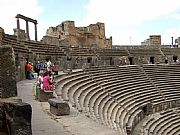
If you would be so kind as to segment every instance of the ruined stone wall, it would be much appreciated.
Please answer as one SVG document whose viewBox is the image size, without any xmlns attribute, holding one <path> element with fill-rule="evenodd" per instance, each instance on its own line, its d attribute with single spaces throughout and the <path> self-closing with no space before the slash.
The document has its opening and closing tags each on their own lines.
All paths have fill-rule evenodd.
<svg viewBox="0 0 180 135">
<path fill-rule="evenodd" d="M 15 59 L 14 55 L 13 50 L 11 47 L 7 46 L 0 46 L 0 66 L 1 64 L 0 69 L 0 95 L 1 93 L 0 97 L 3 98 L 18 96 L 17 95 L 16 79 L 15 77 Z"/>
<path fill-rule="evenodd" d="M 14 31 L 14 35 L 17 36 L 17 39 L 24 40 L 26 40 L 26 35 L 25 30 L 19 29 L 13 29 Z"/>
<path fill-rule="evenodd" d="M 69 45 L 78 46 L 90 47 L 95 44 L 99 47 L 102 48 L 111 48 L 112 46 L 112 36 L 110 39 L 106 39 L 105 34 L 105 24 L 103 23 L 90 24 L 89 26 L 85 27 L 75 27 L 74 21 L 64 21 L 59 25 L 55 27 L 51 27 L 47 30 L 46 35 L 46 36 L 43 37 L 43 41 L 47 41 L 46 38 L 47 36 L 50 37 L 57 38 L 61 40 L 66 39 L 69 41 Z"/>
<path fill-rule="evenodd" d="M 15 135 L 19 134 L 24 135 L 32 135 L 31 123 L 32 109 L 30 105 L 26 103 L 23 103 L 22 100 L 17 97 L 17 90 L 15 74 L 15 59 L 14 52 L 12 47 L 7 45 L 0 45 L 0 133 L 7 134 Z"/>
<path fill-rule="evenodd" d="M 141 45 L 161 45 L 161 35 L 150 35 L 148 39 L 147 39 L 142 42 L 141 41 Z"/>
<path fill-rule="evenodd" d="M 112 48 L 112 37 L 106 39 L 106 45 L 105 43 L 106 47 L 107 48 Z"/>
<path fill-rule="evenodd" d="M 161 45 L 161 35 L 150 35 L 150 39 L 149 37 L 150 41 L 150 45 Z"/>
<path fill-rule="evenodd" d="M 47 44 L 52 44 L 59 45 L 59 38 L 50 36 L 44 36 L 42 40 L 42 43 Z"/>
</svg>

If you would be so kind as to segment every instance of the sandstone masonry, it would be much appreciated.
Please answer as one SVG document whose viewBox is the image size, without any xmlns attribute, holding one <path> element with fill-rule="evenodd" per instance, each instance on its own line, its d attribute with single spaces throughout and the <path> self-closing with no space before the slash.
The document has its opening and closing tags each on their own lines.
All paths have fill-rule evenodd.
<svg viewBox="0 0 180 135">
<path fill-rule="evenodd" d="M 112 37 L 108 38 L 106 38 L 105 33 L 105 24 L 103 23 L 98 22 L 95 24 L 90 24 L 89 26 L 85 27 L 75 27 L 75 25 L 74 21 L 64 21 L 59 25 L 55 27 L 49 27 L 49 28 L 46 33 L 46 36 L 43 37 L 43 41 L 46 43 L 48 43 L 48 41 L 49 37 L 54 38 L 54 41 L 58 39 L 59 41 L 66 40 L 69 44 L 69 45 L 85 47 L 92 47 L 107 48 L 111 48 L 112 46 Z"/>
</svg>

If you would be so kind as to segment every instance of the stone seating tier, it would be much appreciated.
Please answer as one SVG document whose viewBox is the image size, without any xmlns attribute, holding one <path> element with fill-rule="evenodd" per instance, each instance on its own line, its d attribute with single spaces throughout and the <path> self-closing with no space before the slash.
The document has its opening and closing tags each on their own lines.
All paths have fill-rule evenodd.
<svg viewBox="0 0 180 135">
<path fill-rule="evenodd" d="M 180 48 L 170 48 L 172 49 L 166 48 L 161 48 L 161 50 L 164 54 L 165 55 L 173 55 L 171 54 L 175 55 L 179 55 Z"/>
<path fill-rule="evenodd" d="M 179 125 L 180 120 L 179 117 L 176 112 L 172 109 L 171 110 L 167 110 L 156 114 L 157 115 L 153 115 L 149 116 L 148 120 L 146 120 L 143 124 L 143 131 L 145 135 L 154 134 L 154 135 L 169 134 L 175 134 L 176 131 L 178 133 L 180 130 L 180 123 Z"/>
<path fill-rule="evenodd" d="M 15 38 L 4 37 L 6 38 L 3 40 L 4 44 L 8 44 L 12 45 L 13 49 L 14 47 L 15 53 L 18 52 L 28 53 L 29 52 L 44 55 L 53 55 L 57 56 L 57 55 L 61 56 L 65 56 L 65 54 L 58 46 L 54 45 L 42 44 L 41 42 L 25 41 L 20 41 Z M 24 51 L 25 50 L 27 51 Z"/>
<path fill-rule="evenodd" d="M 144 117 L 144 113 L 142 109 L 144 105 L 145 106 L 150 103 L 154 106 L 155 104 L 159 106 L 164 102 L 165 103 L 169 100 L 165 101 L 161 93 L 161 89 L 157 89 L 156 83 L 152 83 L 151 81 L 157 82 L 155 80 L 146 74 L 146 73 L 146 69 L 144 73 L 139 66 L 126 66 L 122 67 L 100 67 L 102 68 L 95 67 L 79 72 L 70 74 L 59 80 L 59 84 L 61 85 L 62 89 L 62 95 L 63 99 L 68 99 L 77 109 L 87 113 L 91 118 L 100 122 L 104 124 L 113 129 L 121 131 L 126 132 L 126 126 L 128 126 L 128 130 L 132 131 L 139 121 Z M 164 72 L 161 74 L 160 72 L 157 76 L 160 78 L 166 76 L 170 72 Z M 156 68 L 153 67 L 152 69 L 147 71 L 148 72 L 155 72 Z M 169 96 L 172 95 L 170 92 L 165 93 Z M 173 72 L 170 73 L 174 76 Z M 167 67 L 170 69 L 173 67 Z M 163 79 L 160 80 L 163 82 Z"/>
<path fill-rule="evenodd" d="M 176 82 L 179 82 L 180 80 L 178 77 L 180 74 L 178 68 L 180 68 L 180 66 L 178 65 L 173 65 L 175 66 L 169 65 L 164 66 L 160 65 L 144 65 L 144 67 L 143 67 L 146 73 L 153 82 L 159 89 L 166 99 L 169 100 L 179 99 L 180 93 L 178 90 L 180 87 L 180 85 Z M 150 69 L 151 67 L 151 71 Z"/>
<path fill-rule="evenodd" d="M 124 49 L 102 49 L 100 50 L 96 50 L 97 55 L 105 57 L 114 56 L 128 56 L 128 54 L 126 50 Z"/>
<path fill-rule="evenodd" d="M 134 56 L 132 55 L 148 55 L 152 56 L 157 55 L 162 55 L 159 49 L 157 48 L 151 48 L 145 49 L 147 48 L 140 48 L 142 49 L 138 48 L 140 49 L 128 49 L 128 50 L 130 54 L 130 55 Z"/>
<path fill-rule="evenodd" d="M 9 41 L 5 40 L 4 39 L 2 43 L 4 44 L 2 45 L 10 45 L 14 48 L 15 54 L 18 54 L 18 52 L 25 53 L 23 54 L 28 54 L 30 52 L 25 46 L 20 44 L 16 42 Z"/>
</svg>

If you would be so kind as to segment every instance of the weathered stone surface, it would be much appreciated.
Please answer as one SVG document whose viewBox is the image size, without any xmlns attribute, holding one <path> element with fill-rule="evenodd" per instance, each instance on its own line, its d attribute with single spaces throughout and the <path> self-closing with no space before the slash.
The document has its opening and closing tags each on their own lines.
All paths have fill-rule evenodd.
<svg viewBox="0 0 180 135">
<path fill-rule="evenodd" d="M 3 108 L 3 104 L 0 103 L 0 132 L 5 132 L 6 127 L 5 124 L 6 126 L 5 120 L 6 122 L 5 117 L 5 113 Z"/>
<path fill-rule="evenodd" d="M 18 39 L 22 40 L 26 40 L 26 35 L 25 30 L 19 29 L 13 29 L 14 31 L 14 35 L 17 36 Z"/>
<path fill-rule="evenodd" d="M 95 45 L 101 48 L 111 48 L 112 46 L 112 37 L 108 38 L 105 37 L 105 24 L 103 23 L 98 22 L 95 24 L 90 24 L 89 26 L 85 27 L 75 27 L 75 22 L 73 21 L 64 21 L 59 25 L 55 27 L 49 27 L 49 28 L 46 33 L 46 36 L 43 37 L 43 41 L 47 43 L 48 39 L 50 39 L 50 37 L 52 37 L 51 40 L 52 41 L 56 43 L 59 43 L 59 41 L 63 41 L 64 40 L 68 41 L 69 44 L 65 44 L 67 45 L 80 46 L 87 47 L 91 47 Z M 58 42 L 55 42 L 56 41 Z"/>
<path fill-rule="evenodd" d="M 8 131 L 9 131 L 11 135 L 32 135 L 31 125 L 31 121 L 32 109 L 30 105 L 26 103 L 4 103 L 4 105 L 3 106 L 6 114 L 6 118 Z"/>
<path fill-rule="evenodd" d="M 1 98 L 5 98 L 10 97 L 17 96 L 17 91 L 15 75 L 15 60 L 14 53 L 13 49 L 9 46 L 0 46 L 0 66 L 1 64 L 0 69 L 0 94 Z"/>
<path fill-rule="evenodd" d="M 4 34 L 4 29 L 0 27 L 0 45 L 4 37 L 5 33 Z"/>
<path fill-rule="evenodd" d="M 49 98 L 50 99 L 53 98 L 53 92 L 52 91 L 44 92 L 44 90 L 38 89 L 37 90 L 37 99 L 41 102 L 47 102 Z"/>
<path fill-rule="evenodd" d="M 49 99 L 48 102 L 50 105 L 50 112 L 55 115 L 58 116 L 65 115 L 69 115 L 70 113 L 70 108 L 68 103 L 59 99 L 55 98 L 56 99 Z"/>
</svg>

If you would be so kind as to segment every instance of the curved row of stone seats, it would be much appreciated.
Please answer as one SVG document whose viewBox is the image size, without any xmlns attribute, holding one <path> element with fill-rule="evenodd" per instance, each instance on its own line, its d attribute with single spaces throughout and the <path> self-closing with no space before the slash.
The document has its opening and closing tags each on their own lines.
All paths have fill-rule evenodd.
<svg viewBox="0 0 180 135">
<path fill-rule="evenodd" d="M 71 91 L 70 89 L 69 91 Z"/>
<path fill-rule="evenodd" d="M 82 106 L 85 106 L 86 110 L 86 111 L 90 111 L 92 115 L 93 114 L 93 112 L 97 119 L 99 116 L 99 115 L 103 114 L 99 112 L 103 109 L 99 109 L 99 108 L 103 108 L 104 107 L 99 107 L 99 105 L 97 105 L 101 102 L 97 103 L 98 102 L 94 103 L 96 101 L 102 101 L 100 100 L 96 100 L 96 98 L 91 99 L 92 97 L 96 97 L 95 95 L 93 94 L 97 94 L 96 95 L 98 94 L 96 93 L 101 92 L 101 91 L 102 90 L 100 86 L 99 89 L 99 91 L 97 89 L 98 87 L 91 87 L 91 91 L 89 92 L 88 92 L 87 96 L 84 96 L 87 98 L 84 98 L 85 104 Z M 94 74 L 92 79 L 96 82 L 95 84 L 97 85 L 98 82 L 99 86 L 103 81 L 102 81 L 104 78 L 107 79 L 108 75 L 104 73 L 106 72 L 102 72 L 101 71 L 104 71 L 101 69 L 98 71 L 88 71 Z M 105 71 L 108 73 L 109 72 L 109 77 L 113 78 L 111 77 L 114 75 L 110 72 L 108 71 L 110 70 L 104 70 Z M 115 73 L 118 74 L 119 71 L 117 69 Z M 95 91 L 93 92 L 92 93 L 93 88 L 97 88 L 93 90 Z M 76 100 L 78 99 L 76 95 L 75 97 L 77 98 L 75 98 Z M 100 76 L 101 77 L 98 77 L 98 73 Z M 101 96 L 98 95 L 98 96 L 97 97 L 101 97 Z M 113 123 L 112 120 L 110 123 Z M 103 117 L 105 116 L 101 116 L 101 118 Z M 116 69 L 111 70 L 113 71 Z M 106 92 L 105 96 L 107 94 Z M 81 102 L 80 102 L 81 104 L 83 103 Z M 89 109 L 86 108 L 90 107 L 89 108 Z M 112 127 L 113 124 L 111 124 Z M 74 91 L 74 86 L 73 89 Z M 71 96 L 73 95 L 72 93 Z M 111 118 L 106 118 L 109 119 Z M 99 72 L 100 72 L 101 72 L 100 74 Z M 90 74 L 89 72 L 88 74 Z M 101 78 L 99 79 L 97 78 Z M 103 92 L 102 94 L 104 94 Z M 81 93 L 80 95 L 82 95 Z M 80 101 L 82 101 L 81 99 Z M 79 101 L 75 101 L 77 102 Z M 91 110 L 92 108 L 92 112 Z M 101 83 L 100 81 L 101 80 Z M 90 93 L 92 94 L 89 94 Z"/>
<path fill-rule="evenodd" d="M 72 95 L 74 97 L 74 101 L 78 101 L 77 100 L 81 92 L 80 89 L 81 91 L 80 86 L 81 88 L 84 84 L 91 83 L 95 83 L 97 85 L 92 78 L 89 77 L 89 74 L 87 79 L 86 77 L 85 80 L 79 80 L 78 79 L 77 84 L 74 85 L 78 85 L 74 87 L 73 90 L 69 90 L 69 95 Z M 78 102 L 77 103 L 78 105 Z"/>
<path fill-rule="evenodd" d="M 120 67 L 107 67 L 87 69 L 84 71 L 80 71 L 66 76 L 59 81 L 59 83 L 62 88 L 62 95 L 63 99 L 68 100 L 73 104 L 80 110 L 88 113 L 89 116 L 108 126 L 125 134 L 126 134 L 128 129 L 133 130 L 134 126 L 143 118 L 146 111 L 142 109 L 149 104 L 160 104 L 164 101 L 164 97 L 159 92 L 151 81 L 143 71 L 141 67 L 137 66 L 124 66 Z"/>
<path fill-rule="evenodd" d="M 156 97 L 154 98 L 160 98 L 158 97 L 154 96 Z M 157 92 L 156 91 L 156 93 L 157 93 Z M 162 98 L 161 99 L 162 101 Z"/>
<path fill-rule="evenodd" d="M 127 106 L 125 107 L 130 109 L 128 111 L 133 114 L 134 113 L 135 113 L 139 112 L 140 114 L 140 109 L 139 111 L 135 109 L 139 109 L 134 107 L 136 106 L 139 107 L 143 104 L 143 101 L 146 105 L 144 98 L 143 100 L 144 97 L 146 98 L 145 95 L 148 95 L 145 93 L 146 88 L 149 88 L 149 92 L 153 92 L 150 88 L 151 87 L 155 90 L 154 91 L 155 92 L 150 94 L 154 95 L 152 94 L 157 94 L 157 96 L 160 96 L 159 95 L 155 89 L 153 87 L 153 86 L 150 86 L 148 83 L 146 84 L 146 79 L 148 81 L 147 79 L 143 78 L 142 79 L 142 80 L 141 79 L 139 80 L 139 84 L 135 82 L 136 83 L 133 83 L 133 79 L 129 79 L 127 83 L 126 81 L 124 85 L 121 85 L 120 81 L 118 84 L 120 85 L 120 86 L 118 90 L 119 91 L 116 91 L 117 87 L 116 88 L 114 93 L 116 94 L 112 95 L 112 92 L 111 94 L 116 100 L 117 101 L 122 104 L 123 104 L 124 101 L 126 101 L 124 105 Z M 136 99 L 136 94 L 132 94 L 134 93 L 137 92 L 137 98 L 140 100 L 142 100 L 142 104 L 139 100 L 140 103 L 136 105 L 133 101 Z M 129 119 L 127 118 L 129 117 L 124 116 L 125 118 L 126 119 L 121 121 L 124 121 L 128 122 L 128 120 L 130 121 L 132 127 L 133 122 L 132 124 L 133 119 Z M 144 96 L 143 98 L 142 96 L 142 99 L 140 98 L 138 96 L 143 93 L 144 92 Z M 139 92 L 139 89 L 144 89 L 144 91 L 143 90 L 141 94 L 141 92 Z M 131 101 L 134 106 L 131 107 Z M 132 86 L 129 86 L 128 82 L 132 82 L 129 84 Z M 131 73 L 131 78 L 133 78 L 132 74 Z M 130 110 L 133 109 L 133 107 L 135 111 L 131 110 L 133 111 Z M 142 81 L 143 80 L 145 79 L 144 83 L 143 81 Z M 157 98 L 157 97 L 153 96 L 156 98 Z M 120 122 L 118 121 L 117 121 L 118 123 Z M 128 105 L 129 102 L 129 107 Z M 134 79 L 136 79 L 135 77 Z M 124 88 L 121 88 L 122 87 Z M 127 100 L 128 99 L 130 100 Z"/>
<path fill-rule="evenodd" d="M 61 95 L 63 99 L 69 101 L 68 92 L 69 88 L 71 85 L 72 84 L 78 80 L 76 80 L 79 76 L 79 78 L 83 77 L 84 72 L 81 70 L 79 70 L 79 71 L 68 74 L 66 74 L 57 79 L 56 80 L 57 89 L 59 94 L 60 95 Z"/>
<path fill-rule="evenodd" d="M 162 55 L 162 53 L 159 48 L 133 48 L 135 49 L 131 48 L 132 49 L 128 48 L 128 50 L 130 54 L 130 55 L 134 56 L 135 55 L 139 55 L 137 56 L 142 55 L 147 55 L 151 56 L 158 55 Z"/>
<path fill-rule="evenodd" d="M 143 126 L 142 133 L 144 135 L 179 135 L 180 129 L 180 108 L 175 108 L 173 109 L 165 110 L 159 113 L 158 113 L 148 116 L 147 120 L 143 122 Z"/>
<path fill-rule="evenodd" d="M 101 114 L 101 113 L 100 112 L 100 114 Z"/>
<path fill-rule="evenodd" d="M 168 56 L 166 55 L 172 55 L 173 53 L 174 56 L 178 56 L 180 51 L 180 48 L 161 48 L 161 50 L 164 54 L 164 55 Z"/>
<path fill-rule="evenodd" d="M 80 57 L 87 56 L 93 56 L 94 55 L 90 49 L 82 47 L 72 46 L 71 47 L 70 46 L 68 50 L 70 55 L 73 56 L 77 57 L 82 56 Z"/>
<path fill-rule="evenodd" d="M 84 101 L 86 101 L 85 105 L 86 104 L 85 106 L 88 106 L 89 105 L 91 109 L 93 105 L 92 101 L 94 100 L 87 99 Z M 91 101 L 90 105 L 88 104 L 90 103 L 86 102 L 90 100 Z M 95 95 L 97 92 L 97 88 L 96 87 L 96 92 L 94 92 Z M 98 114 L 97 108 L 96 111 L 95 110 L 97 116 L 97 114 Z M 96 96 L 92 95 L 94 96 L 89 96 L 90 97 L 96 97 Z M 103 113 L 98 113 L 100 114 L 101 114 Z M 114 74 L 110 74 L 112 75 Z M 95 98 L 93 98 L 95 99 L 97 99 Z M 97 103 L 96 106 L 97 107 Z M 95 72 L 96 72 L 96 71 L 95 70 Z M 96 74 L 96 76 L 97 76 L 97 75 Z M 111 76 L 111 77 L 112 77 L 113 76 Z M 106 79 L 107 79 L 107 78 L 106 77 Z M 97 80 L 96 81 L 97 83 Z M 91 90 L 92 90 L 92 89 L 91 88 Z M 100 91 L 100 90 L 99 89 L 99 91 Z M 92 92 L 91 91 L 91 93 L 92 93 Z M 88 92 L 88 94 L 89 94 L 89 93 Z M 100 96 L 97 96 L 98 97 Z M 100 108 L 100 110 L 101 110 L 101 109 Z M 88 97 L 88 96 L 87 96 L 87 97 Z"/>
<path fill-rule="evenodd" d="M 123 48 L 124 49 L 118 49 L 113 48 L 109 49 L 98 49 L 94 51 L 98 54 L 97 55 L 106 57 L 119 56 L 128 56 L 128 52 Z"/>
<path fill-rule="evenodd" d="M 93 78 L 91 75 L 92 79 L 99 85 L 96 88 L 94 87 L 90 89 L 90 92 L 89 90 L 85 91 L 84 95 L 85 94 L 86 94 L 84 100 L 83 98 L 84 102 L 84 106 L 87 107 L 88 105 L 90 110 L 91 109 L 94 107 L 93 111 L 94 110 L 95 110 L 94 112 L 97 117 L 100 117 L 98 116 L 99 114 L 96 106 L 94 106 L 94 103 L 99 96 L 98 95 L 98 94 L 103 92 L 104 90 L 105 89 L 101 87 L 102 83 L 107 83 L 106 81 L 107 79 L 113 77 L 111 76 L 115 75 L 119 73 L 116 71 L 113 70 L 115 69 L 112 69 L 108 72 L 110 73 L 106 73 L 103 71 L 102 70 L 97 73 L 93 73 Z M 106 91 L 105 94 L 107 95 Z M 107 69 L 106 72 L 108 71 Z M 96 75 L 99 74 L 101 75 Z M 96 102 L 95 104 L 97 105 Z M 89 72 L 88 74 L 90 74 Z"/>
<path fill-rule="evenodd" d="M 102 94 L 101 94 L 102 92 L 100 91 L 100 94 L 98 93 L 99 95 L 96 94 L 96 93 L 95 94 L 96 94 L 96 96 L 94 95 L 90 97 L 93 97 L 94 98 L 94 97 L 97 97 L 97 98 L 99 97 L 104 100 L 104 99 L 103 97 Z M 103 95 L 106 97 L 110 94 L 107 94 L 106 93 Z M 99 100 L 100 104 L 102 103 L 102 105 L 105 103 L 101 102 L 101 100 Z M 104 88 L 104 84 L 103 87 L 104 89 L 107 89 L 107 88 Z M 98 99 L 96 101 L 94 101 L 95 102 L 98 101 Z M 99 108 L 101 108 L 100 106 Z M 100 112 L 99 114 L 101 114 Z M 101 95 L 101 96 L 98 96 Z M 109 81 L 109 80 L 108 81 Z M 102 86 L 101 87 L 102 87 Z M 95 98 L 96 99 L 96 98 Z M 92 101 L 92 100 L 91 101 Z M 97 104 L 96 104 L 97 105 Z M 97 107 L 97 106 L 96 107 Z M 100 109 L 101 110 L 101 109 Z"/>
<path fill-rule="evenodd" d="M 27 53 L 28 55 L 28 52 L 44 55 L 54 55 L 65 56 L 64 52 L 57 46 L 55 45 L 42 44 L 41 42 L 27 41 L 23 41 L 17 40 L 17 37 L 16 36 L 8 35 L 6 34 L 3 40 L 3 44 L 8 44 L 12 45 L 13 49 L 14 47 L 15 53 L 18 52 Z"/>
<path fill-rule="evenodd" d="M 167 101 L 178 100 L 180 100 L 180 93 L 179 88 L 180 90 L 180 83 L 179 85 L 180 79 L 180 65 L 143 65 L 144 70 L 145 72 L 153 82 L 158 88 L 163 96 L 165 97 Z"/>
<path fill-rule="evenodd" d="M 56 45 L 50 44 L 44 44 L 40 42 L 26 41 L 22 41 L 25 46 L 33 52 L 35 52 L 37 54 L 52 55 L 56 55 L 65 56 L 64 52 Z"/>
<path fill-rule="evenodd" d="M 11 35 L 8 35 L 6 34 L 2 42 L 3 45 L 8 45 L 12 46 L 15 52 L 16 55 L 19 51 L 20 52 L 26 54 L 31 53 L 33 53 L 28 50 L 30 49 L 28 49 L 22 44 L 21 43 L 21 42 L 16 39 L 17 38 Z"/>
</svg>

